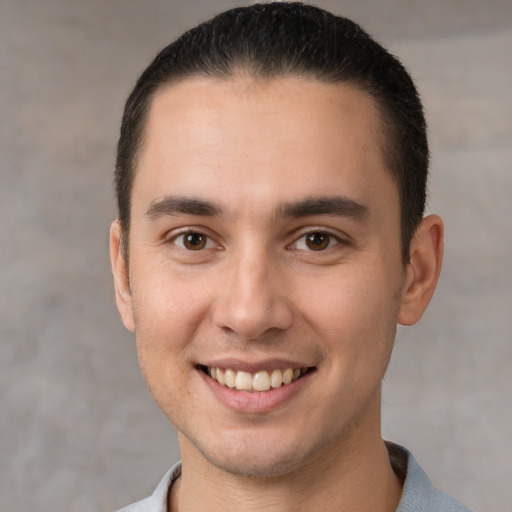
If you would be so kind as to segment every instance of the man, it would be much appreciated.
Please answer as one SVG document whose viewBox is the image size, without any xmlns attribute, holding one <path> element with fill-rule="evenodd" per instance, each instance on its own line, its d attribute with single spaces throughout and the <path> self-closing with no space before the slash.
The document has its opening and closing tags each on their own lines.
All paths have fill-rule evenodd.
<svg viewBox="0 0 512 512">
<path fill-rule="evenodd" d="M 120 136 L 116 171 L 119 217 L 111 227 L 111 256 L 119 311 L 126 327 L 135 332 L 140 363 L 147 385 L 160 408 L 177 429 L 182 463 L 169 471 L 152 496 L 123 510 L 128 511 L 366 511 L 467 511 L 459 502 L 435 490 L 407 450 L 382 440 L 380 428 L 381 383 L 391 355 L 397 323 L 410 326 L 419 320 L 433 295 L 442 263 L 443 223 L 435 214 L 423 218 L 429 150 L 421 104 L 411 79 L 400 63 L 351 21 L 300 3 L 276 3 L 231 10 L 193 29 L 163 50 L 141 76 L 126 104 Z"/>
</svg>

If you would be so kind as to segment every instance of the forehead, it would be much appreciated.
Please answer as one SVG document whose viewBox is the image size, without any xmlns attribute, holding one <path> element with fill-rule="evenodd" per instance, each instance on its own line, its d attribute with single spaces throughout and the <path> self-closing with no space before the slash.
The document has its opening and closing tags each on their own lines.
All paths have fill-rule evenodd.
<svg viewBox="0 0 512 512">
<path fill-rule="evenodd" d="M 266 79 L 240 76 L 229 79 L 197 78 L 166 86 L 159 90 L 151 104 L 134 185 L 134 197 L 141 186 L 157 195 L 196 192 L 207 195 L 217 191 L 219 183 L 224 186 L 224 197 L 231 191 L 239 197 L 265 195 L 267 200 L 294 200 L 298 189 L 307 182 L 315 194 L 329 193 L 338 185 L 362 189 L 372 187 L 376 180 L 390 179 L 383 156 L 385 141 L 378 109 L 372 97 L 350 83 L 328 83 L 297 77 Z"/>
</svg>

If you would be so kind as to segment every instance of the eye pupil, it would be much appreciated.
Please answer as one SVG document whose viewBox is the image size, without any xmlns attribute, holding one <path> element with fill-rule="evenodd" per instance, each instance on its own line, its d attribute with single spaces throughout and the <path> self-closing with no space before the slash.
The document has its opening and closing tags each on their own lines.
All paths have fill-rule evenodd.
<svg viewBox="0 0 512 512">
<path fill-rule="evenodd" d="M 206 236 L 199 233 L 189 233 L 184 236 L 184 244 L 187 249 L 192 250 L 199 250 L 204 248 L 206 244 Z"/>
<path fill-rule="evenodd" d="M 306 236 L 306 243 L 309 249 L 317 251 L 326 249 L 329 245 L 330 241 L 330 236 L 325 233 L 316 232 L 318 233 L 311 233 Z"/>
</svg>

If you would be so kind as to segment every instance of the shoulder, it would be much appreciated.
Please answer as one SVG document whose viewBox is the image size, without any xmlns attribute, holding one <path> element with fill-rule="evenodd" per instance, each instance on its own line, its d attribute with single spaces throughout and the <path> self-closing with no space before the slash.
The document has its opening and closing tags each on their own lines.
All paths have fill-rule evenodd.
<svg viewBox="0 0 512 512">
<path fill-rule="evenodd" d="M 151 496 L 120 509 L 116 512 L 167 512 L 167 503 L 169 490 L 173 483 L 181 474 L 181 463 L 177 463 L 166 473 Z"/>
<path fill-rule="evenodd" d="M 392 464 L 397 474 L 401 474 L 404 479 L 404 485 L 401 499 L 398 508 L 396 512 L 471 512 L 465 505 L 451 496 L 435 488 L 430 481 L 426 474 L 409 451 L 398 445 L 391 443 L 386 443 Z"/>
</svg>

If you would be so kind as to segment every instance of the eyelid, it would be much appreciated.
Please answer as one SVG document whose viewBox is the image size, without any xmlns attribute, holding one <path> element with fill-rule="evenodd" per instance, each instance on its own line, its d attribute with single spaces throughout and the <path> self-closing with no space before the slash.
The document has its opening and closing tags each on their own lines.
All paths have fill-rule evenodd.
<svg viewBox="0 0 512 512">
<path fill-rule="evenodd" d="M 300 230 L 296 235 L 292 243 L 288 244 L 287 247 L 293 250 L 303 250 L 309 252 L 316 252 L 320 253 L 325 252 L 338 246 L 342 245 L 346 246 L 352 244 L 349 236 L 336 231 L 336 232 L 328 228 L 324 227 L 309 227 Z M 300 240 L 311 234 L 323 234 L 327 235 L 335 240 L 336 242 L 333 246 L 329 246 L 329 247 L 323 250 L 315 251 L 311 249 L 298 249 L 294 247 L 298 242 Z"/>
<path fill-rule="evenodd" d="M 164 239 L 164 243 L 168 244 L 170 243 L 179 249 L 190 253 L 195 252 L 199 252 L 203 251 L 207 249 L 219 248 L 220 246 L 214 239 L 212 235 L 207 233 L 207 229 L 200 227 L 187 226 L 185 227 L 176 229 L 171 231 Z M 177 244 L 174 242 L 179 238 L 188 234 L 198 234 L 203 236 L 207 238 L 207 246 L 199 250 L 195 251 L 188 249 Z M 214 247 L 210 246 L 213 245 Z"/>
</svg>

